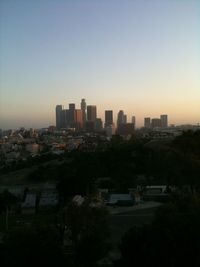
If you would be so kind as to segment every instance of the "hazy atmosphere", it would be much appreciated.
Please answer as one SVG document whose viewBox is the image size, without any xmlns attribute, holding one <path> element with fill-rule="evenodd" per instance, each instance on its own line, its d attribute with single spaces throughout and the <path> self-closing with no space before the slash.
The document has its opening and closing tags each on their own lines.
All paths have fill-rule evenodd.
<svg viewBox="0 0 200 267">
<path fill-rule="evenodd" d="M 181 267 L 200 267 L 200 72 L 200 0 L 13 0 L 0 0 L 0 260 L 1 266 L 26 267 L 46 266 L 51 267 Z"/>
<path fill-rule="evenodd" d="M 143 117 L 148 116 L 153 117 L 162 114 L 169 114 L 169 123 L 179 124 L 200 122 L 200 83 L 199 76 L 200 64 L 199 50 L 200 44 L 199 27 L 200 1 L 194 1 L 61 1 L 47 1 L 22 1 L 2 0 L 0 4 L 0 54 L 1 58 L 0 69 L 0 128 L 35 127 L 45 127 L 49 125 L 55 125 L 55 105 L 60 104 L 66 106 L 70 101 L 80 105 L 81 98 L 85 98 L 88 104 L 97 105 L 98 116 L 103 118 L 105 109 L 113 109 L 115 118 L 117 113 L 121 108 L 128 114 L 128 120 L 135 114 L 137 121 L 136 127 L 143 125 Z"/>
</svg>

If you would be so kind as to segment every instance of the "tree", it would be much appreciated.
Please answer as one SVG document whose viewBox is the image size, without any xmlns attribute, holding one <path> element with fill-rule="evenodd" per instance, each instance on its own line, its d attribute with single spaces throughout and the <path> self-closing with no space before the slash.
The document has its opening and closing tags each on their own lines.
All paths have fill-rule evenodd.
<svg viewBox="0 0 200 267">
<path fill-rule="evenodd" d="M 190 196 L 177 198 L 172 202 L 167 204 L 159 208 L 156 214 L 155 219 L 151 225 L 138 227 L 134 227 L 128 232 L 124 236 L 120 247 L 121 249 L 122 256 L 120 260 L 115 266 L 135 266 L 139 265 L 142 266 L 159 267 L 161 266 L 166 267 L 193 266 L 195 267 L 200 266 L 200 249 L 199 245 L 200 233 L 200 199 Z"/>
<path fill-rule="evenodd" d="M 65 223 L 70 233 L 71 233 L 70 238 L 72 242 L 72 245 L 75 256 L 74 258 L 75 266 L 95 266 L 96 262 L 107 254 L 109 246 L 108 240 L 109 234 L 108 221 L 108 213 L 106 209 L 98 202 L 92 200 L 87 199 L 83 203 L 79 205 L 73 202 L 70 203 L 67 208 L 65 214 Z"/>
<path fill-rule="evenodd" d="M 8 220 L 9 212 L 12 206 L 13 205 L 17 203 L 18 199 L 17 197 L 16 197 L 8 191 L 6 189 L 4 192 L 0 194 L 0 213 L 6 212 L 5 213 L 5 220 L 6 230 L 8 230 L 9 224 L 8 225 Z"/>
<path fill-rule="evenodd" d="M 65 261 L 59 234 L 54 228 L 46 226 L 42 226 L 38 227 L 27 227 L 13 230 L 7 234 L 2 245 L 1 244 L 0 254 L 2 266 L 16 267 L 19 266 L 23 267 L 28 266 L 32 267 L 38 266 L 39 263 L 42 266 L 48 266 L 52 267 L 57 266 L 65 266 Z"/>
</svg>

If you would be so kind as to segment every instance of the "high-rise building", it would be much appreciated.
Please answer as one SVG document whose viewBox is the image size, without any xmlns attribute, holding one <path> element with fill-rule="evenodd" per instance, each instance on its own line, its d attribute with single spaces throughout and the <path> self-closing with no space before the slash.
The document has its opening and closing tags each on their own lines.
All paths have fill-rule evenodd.
<svg viewBox="0 0 200 267">
<path fill-rule="evenodd" d="M 68 110 L 69 114 L 69 117 L 66 119 L 68 119 L 67 123 L 70 127 L 75 128 L 76 118 L 75 119 L 76 115 L 75 105 L 74 103 L 70 103 L 69 106 L 69 112 Z"/>
<path fill-rule="evenodd" d="M 61 124 L 61 128 L 65 128 L 70 127 L 69 122 L 68 124 L 69 121 L 68 117 L 69 119 L 69 110 L 65 109 L 62 110 Z"/>
<path fill-rule="evenodd" d="M 57 105 L 56 108 L 56 125 L 57 129 L 66 128 L 74 128 L 77 130 L 81 130 L 83 127 L 83 121 L 82 110 L 80 109 L 75 109 L 75 105 L 74 103 L 70 103 L 69 105 L 69 109 L 63 109 L 62 105 Z"/>
<path fill-rule="evenodd" d="M 70 111 L 71 110 L 75 110 L 75 103 L 70 103 L 69 106 Z"/>
<path fill-rule="evenodd" d="M 131 121 L 134 125 L 135 129 L 136 127 L 136 117 L 134 116 L 132 116 L 132 120 Z"/>
<path fill-rule="evenodd" d="M 113 124 L 113 111 L 111 110 L 105 110 L 105 128 L 108 126 Z"/>
<path fill-rule="evenodd" d="M 86 106 L 87 108 L 85 99 L 83 99 L 81 100 L 81 104 L 82 116 L 83 126 L 85 126 L 86 118 Z"/>
<path fill-rule="evenodd" d="M 168 127 L 168 115 L 164 114 L 165 115 L 160 115 L 161 123 L 161 127 L 164 128 Z"/>
<path fill-rule="evenodd" d="M 117 127 L 118 129 L 120 125 L 123 124 L 127 123 L 127 116 L 125 115 L 123 110 L 121 110 L 118 112 L 117 121 Z"/>
<path fill-rule="evenodd" d="M 124 119 L 123 117 L 124 123 L 125 125 L 127 122 L 127 116 L 128 115 L 124 114 Z"/>
<path fill-rule="evenodd" d="M 95 121 L 97 117 L 97 109 L 95 105 L 90 105 L 88 106 L 87 107 L 87 121 L 91 121 L 95 122 Z"/>
<path fill-rule="evenodd" d="M 83 121 L 82 110 L 80 109 L 76 109 L 75 112 L 75 126 L 76 130 L 81 130 L 83 127 Z"/>
<path fill-rule="evenodd" d="M 59 130 L 62 126 L 62 108 L 63 110 L 62 105 L 57 105 L 56 108 L 56 128 Z"/>
<path fill-rule="evenodd" d="M 150 129 L 151 127 L 151 118 L 150 117 L 146 117 L 145 119 L 144 117 L 144 127 Z"/>
</svg>

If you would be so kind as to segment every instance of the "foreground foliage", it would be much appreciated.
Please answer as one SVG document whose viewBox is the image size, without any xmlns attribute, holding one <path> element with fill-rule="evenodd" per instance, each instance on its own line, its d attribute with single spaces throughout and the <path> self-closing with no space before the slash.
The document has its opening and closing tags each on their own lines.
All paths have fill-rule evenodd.
<svg viewBox="0 0 200 267">
<path fill-rule="evenodd" d="M 122 240 L 121 247 L 122 258 L 116 263 L 116 266 L 125 266 L 130 267 L 139 265 L 144 267 L 148 266 L 153 267 L 172 267 L 191 266 L 195 267 L 200 266 L 200 248 L 199 244 L 200 236 L 200 202 L 199 198 L 189 197 L 190 196 L 179 199 L 177 199 L 170 203 L 159 208 L 154 221 L 151 225 L 139 227 L 135 227 L 125 234 Z"/>
</svg>

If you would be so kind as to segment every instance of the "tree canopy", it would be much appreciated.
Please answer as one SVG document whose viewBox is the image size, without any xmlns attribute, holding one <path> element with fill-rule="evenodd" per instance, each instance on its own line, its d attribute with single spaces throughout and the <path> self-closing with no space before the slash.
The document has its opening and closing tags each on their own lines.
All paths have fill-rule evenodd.
<svg viewBox="0 0 200 267">
<path fill-rule="evenodd" d="M 199 224 L 200 226 L 200 199 L 188 196 L 184 198 L 174 200 L 174 202 L 169 203 L 159 208 L 155 217 L 155 219 L 151 225 L 146 225 L 139 227 L 135 227 L 125 234 L 122 240 L 121 246 L 120 246 L 122 255 L 121 259 L 116 264 L 116 266 L 138 266 L 136 265 L 144 266 L 161 267 L 159 266 L 167 267 L 192 266 L 196 267 L 200 265 L 200 249 L 199 245 L 200 231 Z"/>
</svg>

